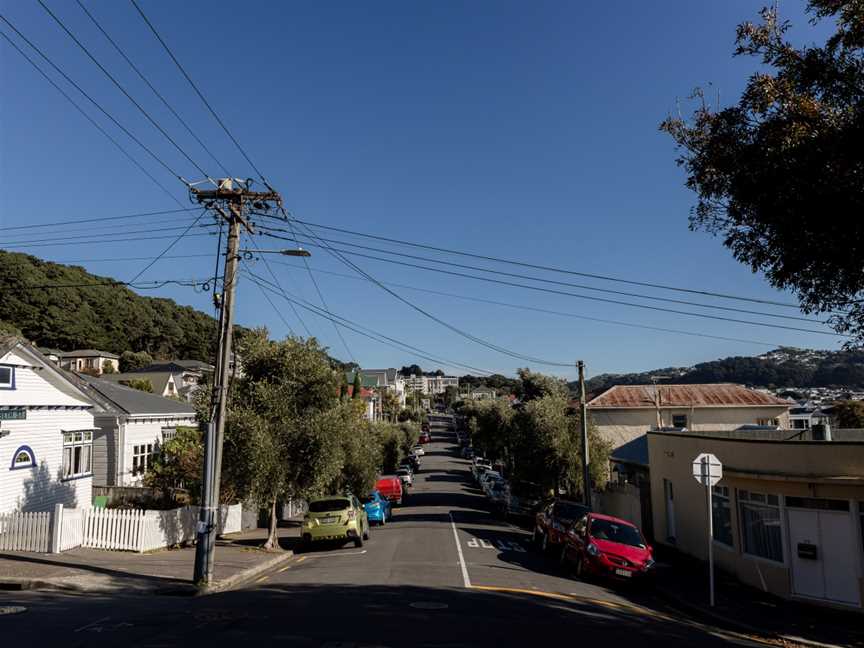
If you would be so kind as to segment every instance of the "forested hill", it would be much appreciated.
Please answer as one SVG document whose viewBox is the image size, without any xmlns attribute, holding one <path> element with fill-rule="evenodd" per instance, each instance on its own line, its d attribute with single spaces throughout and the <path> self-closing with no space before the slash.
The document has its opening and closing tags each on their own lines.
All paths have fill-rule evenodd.
<svg viewBox="0 0 864 648">
<path fill-rule="evenodd" d="M 120 354 L 124 351 L 146 351 L 157 358 L 211 359 L 216 323 L 212 317 L 191 307 L 179 305 L 171 299 L 142 296 L 123 286 L 115 285 L 45 289 L 36 286 L 57 285 L 104 284 L 113 279 L 92 275 L 80 267 L 48 262 L 29 255 L 0 251 L 0 321 L 8 328 L 18 329 L 25 337 L 40 346 L 64 350 L 94 348 Z"/>
<path fill-rule="evenodd" d="M 684 384 L 729 382 L 761 387 L 847 387 L 857 389 L 864 388 L 864 350 L 836 351 L 819 351 L 788 348 L 780 348 L 758 357 L 736 356 L 698 364 L 692 367 L 669 367 L 640 373 L 624 374 L 603 374 L 592 378 L 585 384 L 589 392 L 596 393 L 616 384 L 649 384 L 653 376 L 663 376 L 660 382 Z"/>
</svg>

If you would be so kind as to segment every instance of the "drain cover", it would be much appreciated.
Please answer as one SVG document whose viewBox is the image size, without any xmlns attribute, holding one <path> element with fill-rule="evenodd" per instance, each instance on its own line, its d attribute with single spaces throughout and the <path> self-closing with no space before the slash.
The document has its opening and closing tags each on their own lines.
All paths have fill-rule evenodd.
<svg viewBox="0 0 864 648">
<path fill-rule="evenodd" d="M 414 602 L 409 604 L 411 608 L 430 610 L 435 610 L 446 609 L 450 606 L 444 603 L 436 602 L 421 601 L 419 602 Z"/>
</svg>

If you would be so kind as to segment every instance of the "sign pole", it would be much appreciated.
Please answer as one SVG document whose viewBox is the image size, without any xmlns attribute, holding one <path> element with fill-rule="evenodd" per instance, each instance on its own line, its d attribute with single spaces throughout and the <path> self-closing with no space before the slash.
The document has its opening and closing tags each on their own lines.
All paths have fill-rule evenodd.
<svg viewBox="0 0 864 648">
<path fill-rule="evenodd" d="M 712 486 L 706 483 L 708 526 L 708 539 L 709 585 L 709 592 L 710 606 L 714 607 L 715 602 L 714 581 L 713 548 L 713 517 Z M 708 460 L 703 460 L 706 464 Z"/>
</svg>

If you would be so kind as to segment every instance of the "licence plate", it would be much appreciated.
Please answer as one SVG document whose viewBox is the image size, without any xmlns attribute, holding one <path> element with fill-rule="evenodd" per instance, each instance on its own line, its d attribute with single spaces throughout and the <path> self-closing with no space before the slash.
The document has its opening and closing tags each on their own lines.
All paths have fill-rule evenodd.
<svg viewBox="0 0 864 648">
<path fill-rule="evenodd" d="M 615 569 L 615 571 L 616 575 L 626 577 L 632 577 L 632 572 L 628 570 L 622 569 Z"/>
<path fill-rule="evenodd" d="M 322 519 L 322 523 L 325 524 L 334 524 L 338 522 L 340 518 L 336 517 L 326 517 Z"/>
</svg>

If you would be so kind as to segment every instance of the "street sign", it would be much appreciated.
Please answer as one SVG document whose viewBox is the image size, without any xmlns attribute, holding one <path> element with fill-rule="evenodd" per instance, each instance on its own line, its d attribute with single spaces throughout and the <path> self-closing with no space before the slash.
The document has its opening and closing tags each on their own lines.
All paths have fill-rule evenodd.
<svg viewBox="0 0 864 648">
<path fill-rule="evenodd" d="M 713 454 L 707 453 L 701 453 L 693 462 L 693 475 L 696 480 L 704 486 L 715 486 L 722 478 L 722 464 Z"/>
<path fill-rule="evenodd" d="M 22 408 L 13 408 L 11 409 L 0 410 L 0 421 L 5 420 L 26 420 L 26 409 Z"/>
</svg>

